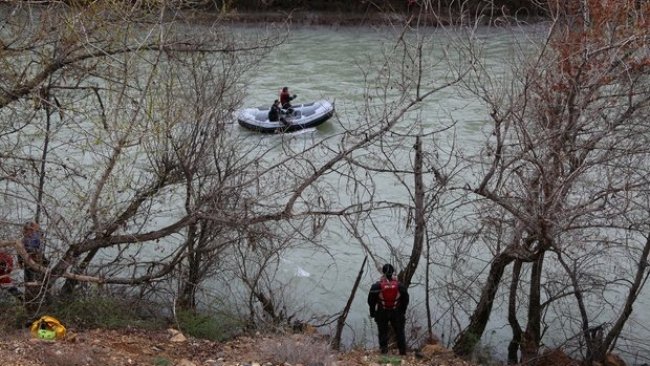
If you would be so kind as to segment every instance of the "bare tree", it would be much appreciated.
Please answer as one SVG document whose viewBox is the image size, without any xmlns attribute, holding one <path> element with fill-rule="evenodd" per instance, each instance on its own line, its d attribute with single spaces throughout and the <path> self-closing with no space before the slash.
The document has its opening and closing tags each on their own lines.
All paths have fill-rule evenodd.
<svg viewBox="0 0 650 366">
<path fill-rule="evenodd" d="M 650 92 L 647 74 L 649 55 L 646 21 L 649 9 L 632 1 L 601 3 L 574 1 L 548 10 L 553 20 L 546 37 L 513 73 L 515 83 L 504 89 L 491 89 L 492 77 L 482 69 L 469 87 L 486 102 L 493 123 L 481 159 L 484 164 L 482 178 L 465 188 L 480 200 L 481 236 L 492 258 L 469 323 L 459 335 L 454 346 L 456 353 L 467 356 L 480 341 L 507 268 L 513 264 L 509 295 L 509 315 L 513 338 L 510 361 L 517 361 L 515 348 L 519 348 L 523 361 L 538 356 L 545 328 L 553 326 L 543 322 L 544 313 L 553 312 L 557 322 L 564 318 L 579 319 L 566 340 L 556 339 L 544 343 L 561 343 L 575 338 L 584 339 L 584 357 L 587 362 L 601 362 L 619 337 L 646 276 L 647 244 L 647 127 L 645 123 L 650 109 Z M 522 289 L 524 273 L 528 275 L 528 287 L 523 294 L 525 310 L 519 311 L 516 299 Z M 603 298 L 614 291 L 625 291 L 629 295 L 622 301 L 611 303 Z M 490 241 L 486 233 L 501 232 L 503 240 Z M 572 298 L 579 313 L 563 311 Z M 609 309 L 607 315 L 592 311 L 593 307 Z M 557 285 L 557 280 L 570 282 L 570 287 Z M 518 322 L 526 319 L 525 330 Z"/>
<path fill-rule="evenodd" d="M 161 2 L 159 6 L 113 2 L 85 4 L 52 2 L 40 4 L 17 1 L 3 3 L 2 65 L 0 107 L 2 123 L 3 177 L 12 183 L 3 194 L 13 206 L 18 222 L 34 217 L 46 224 L 48 251 L 53 261 L 48 272 L 54 279 L 61 276 L 69 278 L 62 290 L 72 292 L 78 280 L 132 284 L 150 281 L 170 273 L 179 263 L 189 260 L 193 270 L 183 290 L 184 304 L 193 305 L 193 289 L 188 284 L 197 282 L 201 275 L 200 257 L 219 250 L 220 244 L 206 244 L 220 231 L 200 220 L 217 203 L 223 209 L 241 204 L 230 199 L 242 190 L 237 177 L 252 161 L 233 155 L 235 141 L 225 138 L 224 130 L 230 122 L 230 115 L 239 105 L 241 76 L 280 40 L 277 35 L 259 38 L 224 33 L 217 24 L 191 24 L 176 2 Z M 143 251 L 150 254 L 157 251 L 162 255 L 145 261 L 137 258 Z M 187 240 L 178 240 L 176 234 L 189 230 Z M 185 202 L 170 205 L 164 202 Z"/>
</svg>

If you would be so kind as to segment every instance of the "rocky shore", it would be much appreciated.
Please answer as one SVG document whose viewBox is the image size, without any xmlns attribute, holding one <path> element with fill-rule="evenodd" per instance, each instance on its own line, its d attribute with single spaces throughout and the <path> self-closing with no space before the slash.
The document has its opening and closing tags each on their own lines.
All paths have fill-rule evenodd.
<svg viewBox="0 0 650 366">
<path fill-rule="evenodd" d="M 429 345 L 404 357 L 379 355 L 376 350 L 356 349 L 344 352 L 332 352 L 323 338 L 313 334 L 262 335 L 244 336 L 225 342 L 218 342 L 190 338 L 173 329 L 152 331 L 138 329 L 108 330 L 96 329 L 77 333 L 70 330 L 65 340 L 55 341 L 45 341 L 31 338 L 29 331 L 18 331 L 12 334 L 4 334 L 0 341 L 0 358 L 3 366 L 95 366 L 99 365 L 212 366 L 377 366 L 385 365 L 418 366 L 430 365 L 467 366 L 472 364 L 455 357 L 441 345 Z"/>
</svg>

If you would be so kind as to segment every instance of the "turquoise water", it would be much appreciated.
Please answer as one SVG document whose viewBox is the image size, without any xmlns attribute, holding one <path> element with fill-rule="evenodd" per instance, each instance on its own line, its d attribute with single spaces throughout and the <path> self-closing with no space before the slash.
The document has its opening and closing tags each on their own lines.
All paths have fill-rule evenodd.
<svg viewBox="0 0 650 366">
<path fill-rule="evenodd" d="M 328 139 L 334 142 L 347 131 L 365 125 L 368 110 L 379 106 L 367 97 L 374 76 L 382 69 L 383 55 L 395 47 L 396 31 L 388 28 L 351 28 L 306 27 L 292 29 L 286 43 L 273 52 L 250 77 L 250 83 L 245 86 L 245 106 L 269 105 L 284 85 L 298 95 L 297 103 L 324 98 L 335 102 L 337 113 L 334 118 L 317 129 L 291 136 L 262 136 L 239 129 L 252 143 L 276 147 L 276 152 L 289 145 L 299 150 Z M 377 263 L 407 257 L 413 239 L 404 217 L 396 211 L 386 211 L 361 224 L 363 243 L 353 238 L 340 222 L 330 220 L 320 239 L 321 250 L 299 249 L 286 252 L 281 261 L 280 278 L 287 282 L 292 294 L 292 304 L 307 316 L 329 314 L 342 310 L 365 255 L 364 244 L 377 255 Z M 398 132 L 447 130 L 436 135 L 440 154 L 450 151 L 452 144 L 458 153 L 469 156 L 478 152 L 490 135 L 486 130 L 489 112 L 479 100 L 459 85 L 435 93 L 410 113 L 397 128 Z M 468 289 L 465 305 L 455 304 L 445 297 L 447 289 L 455 285 L 451 272 L 460 268 L 448 268 L 454 250 L 444 247 L 447 240 L 432 240 L 434 255 L 432 269 L 433 291 L 430 296 L 435 332 L 449 343 L 457 329 L 466 323 L 477 293 Z M 475 51 L 492 79 L 485 84 L 508 81 L 508 70 L 516 63 L 515 58 L 524 51 L 527 37 L 537 37 L 542 26 L 522 29 L 477 28 L 479 49 Z M 467 60 L 453 51 L 465 40 L 463 32 L 428 29 L 421 34 L 427 37 L 424 50 L 428 54 L 424 83 L 434 88 L 452 77 L 454 69 Z M 374 324 L 369 320 L 365 296 L 370 285 L 380 275 L 372 262 L 365 268 L 360 288 L 356 295 L 343 337 L 348 344 L 376 345 Z M 499 293 L 490 323 L 484 334 L 485 346 L 503 358 L 511 335 L 506 315 L 505 293 Z M 549 327 L 544 340 L 550 345 L 579 331 L 575 324 L 566 323 L 567 313 L 577 314 L 569 302 L 546 314 L 545 322 Z M 423 333 L 425 305 L 423 259 L 412 289 L 412 305 L 410 309 L 412 340 Z M 409 194 L 392 176 L 376 174 L 372 178 L 375 198 L 407 203 Z M 489 265 L 490 255 L 475 247 L 462 254 L 467 256 L 466 269 L 460 270 L 479 283 Z M 636 330 L 648 335 L 647 315 L 642 311 L 634 313 L 630 323 Z M 410 164 L 409 153 L 396 148 L 391 158 Z M 347 202 L 352 198 L 334 188 L 331 195 L 337 195 L 332 200 L 341 203 Z M 412 144 L 412 140 L 396 138 L 394 146 Z M 638 350 L 638 344 L 621 341 L 619 345 L 629 346 L 630 351 Z M 342 183 L 333 178 L 326 180 L 332 186 Z M 388 96 L 397 96 L 398 92 L 387 90 Z M 639 301 L 642 309 L 646 301 L 645 296 Z M 598 317 L 613 313 L 606 311 L 599 313 Z M 270 155 L 269 160 L 274 161 L 278 156 Z"/>
</svg>

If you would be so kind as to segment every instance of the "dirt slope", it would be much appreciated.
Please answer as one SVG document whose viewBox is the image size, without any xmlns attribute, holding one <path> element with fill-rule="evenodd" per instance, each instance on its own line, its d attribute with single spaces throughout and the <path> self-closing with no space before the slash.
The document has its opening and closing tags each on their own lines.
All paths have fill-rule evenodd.
<svg viewBox="0 0 650 366">
<path fill-rule="evenodd" d="M 328 350 L 324 341 L 309 335 L 299 334 L 295 335 L 242 337 L 224 343 L 188 338 L 175 331 L 160 331 L 130 330 L 116 331 L 94 330 L 77 333 L 70 332 L 64 341 L 47 341 L 32 339 L 28 331 L 17 332 L 3 335 L 0 340 L 0 363 L 4 366 L 69 366 L 102 365 L 207 366 L 269 366 L 273 365 L 294 366 L 333 366 L 362 365 L 375 366 L 386 364 L 409 366 L 429 365 L 433 364 L 451 366 L 469 366 L 466 362 L 455 358 L 441 347 L 431 346 L 416 357 L 414 353 L 402 358 L 395 356 L 386 357 L 369 350 L 355 350 L 344 353 L 334 353 Z"/>
</svg>

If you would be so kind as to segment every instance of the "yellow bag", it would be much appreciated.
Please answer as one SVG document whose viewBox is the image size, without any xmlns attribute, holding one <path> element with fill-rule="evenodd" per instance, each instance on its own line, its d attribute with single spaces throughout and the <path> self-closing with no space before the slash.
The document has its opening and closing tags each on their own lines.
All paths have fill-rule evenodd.
<svg viewBox="0 0 650 366">
<path fill-rule="evenodd" d="M 30 330 L 33 337 L 48 340 L 63 339 L 66 334 L 66 329 L 60 322 L 60 321 L 53 317 L 45 315 L 40 318 L 32 323 Z"/>
</svg>

